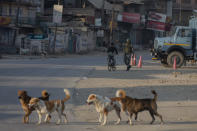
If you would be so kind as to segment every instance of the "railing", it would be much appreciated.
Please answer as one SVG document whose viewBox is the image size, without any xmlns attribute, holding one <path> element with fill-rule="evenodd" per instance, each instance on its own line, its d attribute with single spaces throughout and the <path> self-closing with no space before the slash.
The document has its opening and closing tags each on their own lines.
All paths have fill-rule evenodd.
<svg viewBox="0 0 197 131">
<path fill-rule="evenodd" d="M 15 3 L 20 2 L 21 5 L 26 5 L 35 6 L 39 6 L 41 4 L 40 0 L 0 0 L 0 3 L 11 3 L 9 2 Z"/>
<path fill-rule="evenodd" d="M 63 13 L 63 15 L 69 14 L 70 15 L 79 15 L 90 16 L 94 16 L 95 15 L 94 10 L 95 9 L 81 8 L 64 8 Z M 45 11 L 45 15 L 52 15 L 53 13 L 53 9 L 51 8 L 47 9 L 45 9 L 44 13 Z"/>
<path fill-rule="evenodd" d="M 26 26 L 24 25 L 29 26 L 35 26 L 36 24 L 36 18 L 28 17 L 19 17 L 18 20 L 18 26 Z M 16 22 L 16 17 L 11 17 L 11 24 L 14 24 L 15 26 Z"/>
</svg>

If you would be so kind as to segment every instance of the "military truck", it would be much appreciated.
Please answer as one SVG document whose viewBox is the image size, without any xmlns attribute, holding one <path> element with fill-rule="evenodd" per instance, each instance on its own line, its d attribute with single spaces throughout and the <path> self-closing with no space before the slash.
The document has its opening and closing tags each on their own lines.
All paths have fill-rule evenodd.
<svg viewBox="0 0 197 131">
<path fill-rule="evenodd" d="M 189 21 L 189 26 L 176 26 L 176 27 L 170 37 L 166 37 L 160 38 L 162 37 L 156 37 L 154 41 L 154 47 L 152 50 L 152 55 L 156 58 L 161 61 L 161 64 L 165 66 L 172 67 L 174 62 L 174 58 L 176 58 L 176 63 L 177 67 L 181 67 L 187 59 L 188 60 L 197 60 L 197 18 L 194 18 Z"/>
</svg>

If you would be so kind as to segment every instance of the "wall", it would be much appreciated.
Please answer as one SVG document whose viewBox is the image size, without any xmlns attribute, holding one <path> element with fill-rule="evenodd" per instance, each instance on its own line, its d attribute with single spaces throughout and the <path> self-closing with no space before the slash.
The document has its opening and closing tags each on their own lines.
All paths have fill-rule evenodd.
<svg viewBox="0 0 197 131">
<path fill-rule="evenodd" d="M 13 40 L 13 38 L 12 40 L 13 36 L 13 30 L 9 28 L 0 28 L 0 45 L 10 45 L 11 47 Z"/>
<path fill-rule="evenodd" d="M 92 50 L 96 47 L 95 37 L 95 33 L 93 31 L 89 31 L 87 32 L 81 32 L 80 36 L 78 37 L 80 37 L 79 40 L 80 38 L 78 45 L 79 43 L 79 47 L 78 51 L 80 52 Z"/>
</svg>

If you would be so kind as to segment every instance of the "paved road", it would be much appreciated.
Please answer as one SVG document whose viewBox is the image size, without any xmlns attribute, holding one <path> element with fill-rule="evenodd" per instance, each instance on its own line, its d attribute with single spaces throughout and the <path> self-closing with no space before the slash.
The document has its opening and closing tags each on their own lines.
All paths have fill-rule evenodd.
<svg viewBox="0 0 197 131">
<path fill-rule="evenodd" d="M 143 55 L 143 68 L 141 69 L 134 67 L 128 72 L 125 71 L 126 67 L 123 64 L 122 55 L 120 55 L 116 58 L 118 66 L 116 72 L 108 72 L 106 65 L 106 58 L 104 54 L 97 54 L 77 56 L 70 56 L 63 58 L 33 59 L 4 59 L 0 60 L 0 130 L 4 131 L 7 130 L 17 131 L 22 130 L 41 130 L 45 131 L 60 130 L 82 131 L 85 130 L 112 130 L 116 131 L 123 130 L 130 130 L 137 131 L 142 130 L 159 131 L 195 131 L 197 128 L 197 115 L 196 111 L 197 103 L 196 74 L 197 72 L 196 67 L 185 67 L 179 70 L 181 73 L 178 78 L 174 78 L 172 74 L 172 70 L 161 67 L 158 62 L 153 62 L 148 52 L 138 52 L 136 56 Z M 97 114 L 93 106 L 89 106 L 85 105 L 85 100 L 90 93 L 95 93 L 107 96 L 114 96 L 115 92 L 117 88 L 125 88 L 126 91 L 134 97 L 144 98 L 145 97 L 153 97 L 149 89 L 156 89 L 159 95 L 159 110 L 163 116 L 166 124 L 162 125 L 159 124 L 159 120 L 157 118 L 154 125 L 149 125 L 150 117 L 148 113 L 144 112 L 139 115 L 139 121 L 135 122 L 133 126 L 127 125 L 125 121 L 127 120 L 126 116 L 122 113 L 123 119 L 120 125 L 114 125 L 115 120 L 117 119 L 114 112 L 109 115 L 108 125 L 103 127 L 98 125 L 97 120 Z M 30 124 L 24 125 L 21 121 L 24 113 L 17 98 L 17 90 L 23 89 L 28 91 L 29 95 L 38 97 L 43 89 L 47 89 L 51 94 L 51 99 L 58 99 L 64 97 L 63 88 L 67 88 L 71 91 L 72 97 L 66 105 L 66 113 L 68 114 L 69 124 L 55 125 L 55 121 L 57 120 L 57 114 L 54 113 L 51 125 L 47 124 L 35 125 L 38 119 L 35 111 L 30 117 Z"/>
</svg>

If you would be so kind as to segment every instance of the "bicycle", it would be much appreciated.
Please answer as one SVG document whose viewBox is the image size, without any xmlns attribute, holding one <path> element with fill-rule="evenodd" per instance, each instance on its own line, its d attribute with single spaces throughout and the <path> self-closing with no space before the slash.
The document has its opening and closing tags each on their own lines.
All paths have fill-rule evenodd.
<svg viewBox="0 0 197 131">
<path fill-rule="evenodd" d="M 112 54 L 108 54 L 108 59 L 107 57 L 108 61 L 108 71 L 115 71 L 116 69 L 116 62 L 114 58 L 114 55 Z"/>
</svg>

